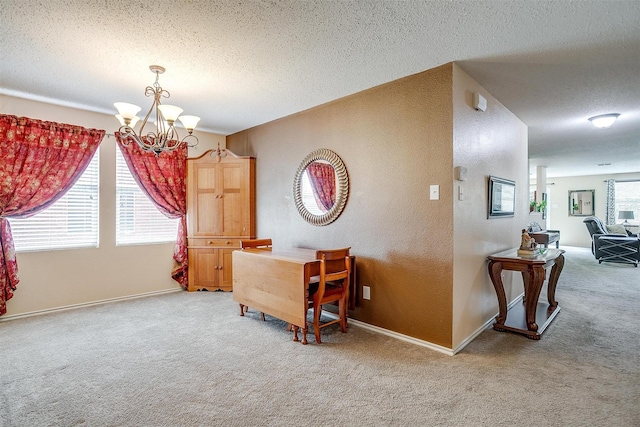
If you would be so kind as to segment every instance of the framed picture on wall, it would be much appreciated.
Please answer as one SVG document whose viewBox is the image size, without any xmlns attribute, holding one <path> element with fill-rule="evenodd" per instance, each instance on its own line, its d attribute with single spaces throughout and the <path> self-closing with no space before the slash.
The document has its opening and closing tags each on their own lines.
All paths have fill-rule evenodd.
<svg viewBox="0 0 640 427">
<path fill-rule="evenodd" d="M 489 181 L 488 214 L 488 218 L 505 217 L 513 217 L 515 213 L 515 181 L 510 180 L 493 176 L 489 176 Z"/>
</svg>

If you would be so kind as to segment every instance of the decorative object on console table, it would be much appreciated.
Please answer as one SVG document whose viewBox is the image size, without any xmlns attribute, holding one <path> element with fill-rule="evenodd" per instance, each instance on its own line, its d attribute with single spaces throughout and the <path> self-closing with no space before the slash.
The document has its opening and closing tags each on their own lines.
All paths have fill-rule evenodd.
<svg viewBox="0 0 640 427">
<path fill-rule="evenodd" d="M 219 150 L 209 150 L 200 157 L 187 160 L 187 233 L 189 281 L 187 290 L 231 291 L 233 287 L 232 268 L 232 252 L 241 247 L 240 240 L 255 239 L 255 158 L 246 156 L 238 156 L 226 149 L 225 156 L 219 156 Z"/>
<path fill-rule="evenodd" d="M 522 229 L 521 240 L 521 244 L 517 251 L 517 255 L 523 257 L 527 257 L 531 258 L 537 256 L 539 252 L 537 246 L 536 240 L 528 234 L 526 229 Z"/>
</svg>

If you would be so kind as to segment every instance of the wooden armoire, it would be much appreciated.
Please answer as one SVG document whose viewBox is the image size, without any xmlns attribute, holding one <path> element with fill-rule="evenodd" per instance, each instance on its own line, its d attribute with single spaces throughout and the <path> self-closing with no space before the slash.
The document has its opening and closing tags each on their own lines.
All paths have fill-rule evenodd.
<svg viewBox="0 0 640 427">
<path fill-rule="evenodd" d="M 246 156 L 237 156 L 229 151 L 221 151 L 227 155 L 220 158 L 220 150 L 208 150 L 201 157 L 187 159 L 187 238 L 188 260 L 188 290 L 232 291 L 232 251 L 241 247 L 240 240 L 255 238 L 255 158 Z"/>
</svg>

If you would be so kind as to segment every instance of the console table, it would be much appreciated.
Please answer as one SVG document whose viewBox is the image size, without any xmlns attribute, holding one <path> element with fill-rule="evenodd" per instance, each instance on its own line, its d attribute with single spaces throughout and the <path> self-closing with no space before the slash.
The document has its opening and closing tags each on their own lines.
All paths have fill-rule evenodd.
<svg viewBox="0 0 640 427">
<path fill-rule="evenodd" d="M 499 313 L 493 326 L 494 330 L 516 332 L 524 335 L 531 339 L 539 340 L 544 331 L 561 309 L 555 299 L 555 291 L 558 279 L 564 265 L 564 250 L 556 249 L 548 249 L 544 255 L 538 255 L 534 257 L 522 257 L 517 255 L 517 249 L 511 249 L 488 256 L 488 271 L 497 295 L 499 307 Z M 522 303 L 514 305 L 509 311 L 509 315 L 507 319 L 507 303 L 502 278 L 502 270 L 518 271 L 522 273 L 524 285 L 524 295 Z M 549 268 L 551 268 L 548 284 L 547 295 L 548 304 L 538 300 Z"/>
</svg>

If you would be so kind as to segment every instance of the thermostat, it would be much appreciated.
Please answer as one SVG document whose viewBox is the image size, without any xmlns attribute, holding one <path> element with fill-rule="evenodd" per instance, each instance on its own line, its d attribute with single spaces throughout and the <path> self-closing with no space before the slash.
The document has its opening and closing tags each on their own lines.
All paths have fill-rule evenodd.
<svg viewBox="0 0 640 427">
<path fill-rule="evenodd" d="M 476 110 L 482 111 L 486 111 L 487 105 L 487 100 L 478 92 L 474 92 L 473 97 L 473 105 Z"/>
</svg>

